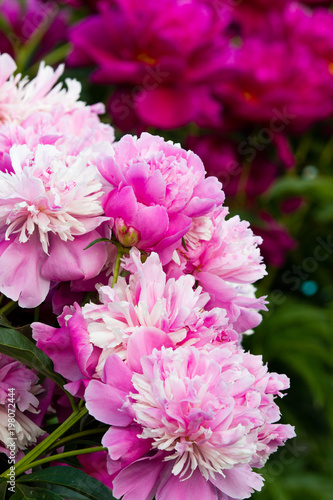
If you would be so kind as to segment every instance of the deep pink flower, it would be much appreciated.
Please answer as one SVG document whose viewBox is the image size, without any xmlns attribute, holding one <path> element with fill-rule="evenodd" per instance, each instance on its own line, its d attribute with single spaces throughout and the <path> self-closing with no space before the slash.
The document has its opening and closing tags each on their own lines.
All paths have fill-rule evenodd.
<svg viewBox="0 0 333 500">
<path fill-rule="evenodd" d="M 216 176 L 221 183 L 226 196 L 232 197 L 241 192 L 245 194 L 247 202 L 252 203 L 256 200 L 259 195 L 265 192 L 278 176 L 278 165 L 267 158 L 267 155 L 253 147 L 246 141 L 237 144 L 233 141 L 224 139 L 223 136 L 216 134 L 212 134 L 205 136 L 188 138 L 188 147 L 198 154 L 204 163 L 208 175 Z M 290 152 L 283 149 L 282 154 L 290 166 L 291 157 L 286 153 Z M 244 160 L 248 160 L 252 163 L 245 169 L 244 164 Z M 258 148 L 263 149 L 260 143 Z M 282 138 L 283 146 L 285 144 Z M 282 150 L 282 146 L 278 148 Z"/>
<path fill-rule="evenodd" d="M 286 131 L 301 132 L 316 122 L 331 117 L 333 110 L 332 71 L 333 47 L 331 37 L 327 35 L 333 28 L 333 13 L 328 9 L 316 9 L 312 11 L 296 3 L 289 2 L 280 12 L 267 12 L 258 10 L 259 22 L 255 21 L 244 12 L 244 16 L 239 20 L 237 35 L 241 41 L 234 54 L 234 58 L 224 79 L 217 80 L 216 93 L 225 105 L 225 120 L 240 123 L 249 122 L 268 125 L 268 134 Z M 239 6 L 239 12 L 245 7 L 245 12 L 248 3 Z"/>
<path fill-rule="evenodd" d="M 284 265 L 288 253 L 297 246 L 297 242 L 289 235 L 287 228 L 278 223 L 268 212 L 263 212 L 259 215 L 262 220 L 262 224 L 253 228 L 254 232 L 261 237 L 263 241 L 262 246 L 262 252 L 266 262 L 276 267 L 280 267 Z"/>
<path fill-rule="evenodd" d="M 182 237 L 189 230 L 192 218 L 204 215 L 223 202 L 224 198 L 220 183 L 213 177 L 205 179 L 205 171 L 201 159 L 190 151 L 186 151 L 170 141 L 166 142 L 163 138 L 144 133 L 138 138 L 127 135 L 114 145 L 114 155 L 101 160 L 99 166 L 100 172 L 113 189 L 103 202 L 105 214 L 113 220 L 113 229 L 118 239 L 126 246 L 134 245 L 141 250 L 158 252 L 163 262 L 170 260 L 173 251 L 180 243 Z"/>
<path fill-rule="evenodd" d="M 92 77 L 95 82 L 121 85 L 119 97 L 111 101 L 110 110 L 120 128 L 134 110 L 143 123 L 161 128 L 173 128 L 184 125 L 194 120 L 215 125 L 220 122 L 220 105 L 213 97 L 211 90 L 213 81 L 222 74 L 231 50 L 224 32 L 229 19 L 226 15 L 220 16 L 214 5 L 203 0 L 190 0 L 186 2 L 163 0 L 158 3 L 151 0 L 144 0 L 139 3 L 135 0 L 105 0 L 98 3 L 98 13 L 87 18 L 73 28 L 70 36 L 74 49 L 67 62 L 73 65 L 95 64 L 97 68 Z"/>
<path fill-rule="evenodd" d="M 251 470 L 251 466 L 261 467 L 273 451 L 287 439 L 294 436 L 293 428 L 288 425 L 275 424 L 280 415 L 273 398 L 290 385 L 286 376 L 268 373 L 260 357 L 245 353 L 232 344 L 201 351 L 193 347 L 155 350 L 134 363 L 138 370 L 131 371 L 116 355 L 111 355 L 106 361 L 101 382 L 93 379 L 88 385 L 85 395 L 88 410 L 96 419 L 112 426 L 101 441 L 108 449 L 109 454 L 108 471 L 113 477 L 113 495 L 117 498 L 144 500 L 156 496 L 157 500 L 172 498 L 193 499 L 193 495 L 210 500 L 227 500 L 248 498 L 254 489 L 259 490 L 262 485 L 262 478 Z M 272 438 L 270 442 L 268 432 Z"/>
<path fill-rule="evenodd" d="M 53 0 L 26 0 L 22 2 L 19 0 L 2 0 L 0 7 L 0 14 L 11 29 L 10 35 L 0 31 L 0 51 L 9 53 L 14 56 L 16 47 L 18 43 L 24 44 L 41 31 L 45 31 L 39 44 L 38 49 L 34 55 L 35 60 L 41 57 L 52 50 L 56 44 L 67 40 L 67 26 L 68 16 L 65 11 L 60 11 L 58 3 Z"/>
</svg>

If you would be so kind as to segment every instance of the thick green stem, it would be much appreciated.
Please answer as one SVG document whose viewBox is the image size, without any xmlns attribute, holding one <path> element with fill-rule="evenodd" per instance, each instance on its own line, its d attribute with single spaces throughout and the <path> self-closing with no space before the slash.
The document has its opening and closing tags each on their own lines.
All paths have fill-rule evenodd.
<svg viewBox="0 0 333 500">
<path fill-rule="evenodd" d="M 15 309 L 18 305 L 17 302 L 13 301 L 10 301 L 4 306 L 0 309 L 0 316 L 5 316 Z"/>
<path fill-rule="evenodd" d="M 83 408 L 82 410 L 75 412 L 64 422 L 51 434 L 28 453 L 15 465 L 16 476 L 20 475 L 21 473 L 30 468 L 30 464 L 36 460 L 40 456 L 48 452 L 49 448 L 68 430 L 77 422 L 87 413 L 87 409 Z M 7 477 L 11 469 L 7 469 L 1 476 Z"/>
<path fill-rule="evenodd" d="M 102 446 L 93 447 L 84 449 L 74 450 L 55 455 L 49 456 L 26 465 L 24 470 L 21 469 L 20 472 L 21 473 L 32 468 L 54 461 L 60 462 L 63 459 L 70 457 L 85 454 L 89 454 L 105 450 L 107 449 Z"/>
<path fill-rule="evenodd" d="M 78 439 L 83 438 L 91 435 L 102 434 L 106 432 L 109 428 L 108 426 L 107 426 L 96 429 L 92 429 L 75 433 L 68 436 L 59 440 L 52 445 L 49 449 L 50 450 L 57 449 L 66 444 L 70 442 L 80 440 Z"/>
<path fill-rule="evenodd" d="M 117 249 L 117 254 L 114 272 L 112 284 L 112 289 L 117 282 L 119 274 L 120 268 L 120 261 L 124 254 L 122 250 L 118 246 Z"/>
</svg>

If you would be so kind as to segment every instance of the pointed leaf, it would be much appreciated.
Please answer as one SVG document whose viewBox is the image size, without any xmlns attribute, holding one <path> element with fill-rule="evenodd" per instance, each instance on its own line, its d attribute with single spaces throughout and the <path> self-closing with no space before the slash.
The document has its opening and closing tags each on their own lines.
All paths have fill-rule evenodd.
<svg viewBox="0 0 333 500">
<path fill-rule="evenodd" d="M 57 466 L 41 470 L 28 475 L 22 476 L 17 480 L 17 483 L 38 482 L 43 483 L 56 484 L 78 492 L 86 496 L 87 499 L 92 500 L 113 500 L 114 498 L 110 489 L 96 479 L 88 475 L 81 470 L 66 466 Z"/>
<path fill-rule="evenodd" d="M 59 374 L 55 373 L 52 360 L 32 342 L 22 334 L 11 328 L 6 328 L 0 327 L 0 352 L 14 359 L 23 363 L 29 367 L 34 369 L 39 373 L 54 381 L 58 386 L 62 387 L 66 382 L 64 378 Z"/>
</svg>

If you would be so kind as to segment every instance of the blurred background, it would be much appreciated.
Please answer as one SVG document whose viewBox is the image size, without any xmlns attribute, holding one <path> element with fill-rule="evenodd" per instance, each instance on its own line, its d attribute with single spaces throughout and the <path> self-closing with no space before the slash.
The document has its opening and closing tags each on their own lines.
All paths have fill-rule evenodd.
<svg viewBox="0 0 333 500">
<path fill-rule="evenodd" d="M 138 134 L 146 130 L 172 140 L 196 152 L 203 159 L 208 175 L 216 175 L 223 184 L 230 212 L 250 221 L 254 232 L 263 238 L 262 250 L 269 273 L 258 285 L 258 295 L 268 295 L 269 309 L 254 334 L 244 339 L 244 347 L 256 354 L 262 354 L 271 371 L 287 373 L 291 380 L 291 389 L 281 403 L 283 422 L 295 425 L 298 436 L 270 459 L 263 472 L 266 482 L 264 489 L 252 497 L 259 500 L 328 500 L 333 498 L 333 227 L 333 16 L 331 1 L 307 0 L 298 3 L 288 0 L 104 0 L 98 1 L 0 0 L 0 51 L 10 53 L 17 61 L 19 72 L 34 77 L 41 59 L 52 65 L 66 62 L 65 77 L 77 78 L 82 84 L 82 99 L 89 104 L 104 102 L 107 110 L 103 120 L 115 125 L 118 138 L 127 132 Z"/>
</svg>

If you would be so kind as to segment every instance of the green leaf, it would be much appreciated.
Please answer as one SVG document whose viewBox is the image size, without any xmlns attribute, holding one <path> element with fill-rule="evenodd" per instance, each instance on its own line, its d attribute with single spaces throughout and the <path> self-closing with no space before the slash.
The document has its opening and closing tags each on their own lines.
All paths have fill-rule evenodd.
<svg viewBox="0 0 333 500">
<path fill-rule="evenodd" d="M 0 352 L 10 357 L 23 363 L 29 367 L 34 369 L 39 373 L 54 381 L 58 386 L 62 387 L 66 382 L 64 378 L 59 374 L 55 373 L 52 360 L 32 342 L 19 332 L 11 328 L 6 328 L 0 327 Z"/>
<path fill-rule="evenodd" d="M 290 177 L 284 177 L 275 182 L 271 188 L 265 196 L 269 199 L 279 198 L 287 196 L 298 195 L 307 195 L 312 199 L 318 200 L 320 202 L 324 200 L 331 202 L 333 201 L 333 181 L 332 177 L 326 176 L 321 176 L 314 179 L 310 179 L 297 177 L 292 178 Z"/>
<path fill-rule="evenodd" d="M 22 476 L 17 481 L 17 483 L 38 482 L 42 483 L 55 484 L 65 487 L 80 493 L 90 500 L 113 500 L 114 498 L 110 489 L 96 479 L 88 475 L 81 470 L 65 466 L 56 466 L 41 470 L 31 474 Z"/>
<path fill-rule="evenodd" d="M 7 479 L 6 482 L 2 482 L 0 485 L 0 500 L 5 500 L 6 496 L 7 486 Z M 4 477 L 3 479 L 5 479 Z"/>
<path fill-rule="evenodd" d="M 35 488 L 23 485 L 15 484 L 15 492 L 10 498 L 13 500 L 28 500 L 26 499 L 35 500 L 63 500 L 63 498 L 56 493 L 48 489 L 42 488 L 38 488 L 40 487 Z"/>
<path fill-rule="evenodd" d="M 106 241 L 111 242 L 111 240 L 107 238 L 99 238 L 94 240 L 83 249 L 86 250 L 88 249 L 97 243 Z"/>
</svg>

